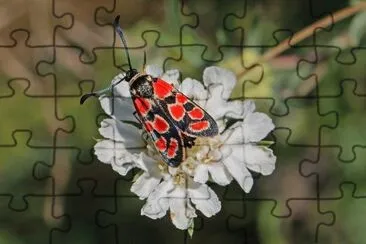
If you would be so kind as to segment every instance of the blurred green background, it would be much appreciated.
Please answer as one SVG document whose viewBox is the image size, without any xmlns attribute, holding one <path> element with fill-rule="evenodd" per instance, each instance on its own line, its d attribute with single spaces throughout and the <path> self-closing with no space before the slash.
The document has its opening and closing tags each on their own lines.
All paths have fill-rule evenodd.
<svg viewBox="0 0 366 244">
<path fill-rule="evenodd" d="M 323 28 L 319 28 L 303 41 L 288 45 L 285 51 L 269 59 L 260 58 L 282 41 L 324 17 L 332 20 L 330 13 L 352 6 L 361 6 L 365 10 L 365 2 L 339 0 L 307 1 L 271 0 L 226 1 L 220 0 L 182 1 L 175 0 L 141 1 L 55 1 L 17 0 L 2 2 L 0 50 L 1 55 L 0 104 L 0 205 L 0 243 L 281 243 L 366 243 L 366 234 L 364 230 L 366 207 L 365 137 L 366 13 L 361 10 L 343 20 Z M 222 212 L 211 218 L 200 217 L 195 220 L 195 230 L 192 240 L 184 231 L 176 230 L 167 217 L 157 221 L 139 215 L 143 203 L 130 192 L 132 174 L 122 177 L 93 156 L 94 138 L 100 138 L 98 127 L 104 115 L 97 100 L 92 100 L 80 107 L 79 102 L 81 94 L 106 87 L 119 70 L 117 66 L 126 65 L 126 59 L 110 25 L 116 14 L 121 14 L 121 25 L 125 29 L 134 67 L 141 69 L 143 61 L 143 52 L 147 51 L 147 63 L 159 65 L 165 69 L 178 68 L 183 78 L 191 77 L 201 81 L 204 68 L 213 65 L 229 68 L 237 74 L 238 83 L 232 95 L 233 99 L 253 99 L 259 111 L 267 113 L 274 121 L 276 129 L 268 139 L 276 141 L 272 147 L 277 157 L 276 169 L 271 176 L 256 177 L 251 194 L 244 194 L 235 182 L 226 188 L 212 185 L 222 201 Z"/>
</svg>

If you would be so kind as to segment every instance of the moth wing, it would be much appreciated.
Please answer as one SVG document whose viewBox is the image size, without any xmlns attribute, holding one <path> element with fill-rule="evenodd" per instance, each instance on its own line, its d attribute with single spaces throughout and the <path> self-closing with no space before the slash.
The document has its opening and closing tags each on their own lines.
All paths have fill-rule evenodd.
<svg viewBox="0 0 366 244">
<path fill-rule="evenodd" d="M 179 166 L 181 162 L 185 160 L 186 153 L 184 145 L 184 136 L 170 120 L 167 116 L 164 110 L 162 110 L 160 106 L 158 106 L 154 100 L 145 98 L 137 97 L 133 97 L 133 102 L 136 109 L 137 114 L 145 130 L 153 142 L 156 149 L 160 154 L 165 162 L 170 166 L 175 167 Z"/>
<path fill-rule="evenodd" d="M 176 89 L 170 84 L 160 79 L 156 79 L 154 86 L 154 100 L 156 100 L 159 106 L 162 110 L 166 111 L 165 113 L 175 126 L 185 134 L 192 137 L 210 137 L 214 136 L 218 134 L 218 127 L 216 122 L 206 111 L 180 91 Z"/>
</svg>

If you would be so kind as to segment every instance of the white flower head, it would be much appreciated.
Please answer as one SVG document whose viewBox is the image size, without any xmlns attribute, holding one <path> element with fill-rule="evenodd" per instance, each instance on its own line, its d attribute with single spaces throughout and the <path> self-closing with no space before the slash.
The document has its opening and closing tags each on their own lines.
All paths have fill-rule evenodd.
<svg viewBox="0 0 366 244">
<path fill-rule="evenodd" d="M 146 199 L 146 203 L 141 210 L 141 214 L 149 217 L 153 219 L 161 218 L 165 216 L 168 210 L 172 221 L 175 226 L 180 229 L 187 229 L 192 225 L 193 219 L 197 216 L 195 210 L 196 209 L 202 212 L 205 216 L 210 217 L 219 212 L 221 208 L 221 203 L 214 191 L 205 184 L 197 183 L 183 170 L 179 168 L 172 168 L 163 163 L 145 155 L 143 160 L 145 171 L 136 181 L 132 186 L 130 190 L 142 199 Z"/>
<path fill-rule="evenodd" d="M 174 168 L 167 165 L 149 139 L 143 139 L 143 129 L 133 114 L 135 110 L 131 98 L 127 82 L 122 82 L 113 88 L 113 96 L 101 96 L 100 101 L 103 109 L 111 117 L 102 121 L 99 132 L 105 139 L 95 144 L 95 153 L 100 161 L 111 165 L 113 169 L 122 175 L 126 175 L 129 170 L 135 167 L 141 169 L 141 173 L 133 184 L 131 189 L 140 199 L 147 200 L 140 213 L 155 220 L 164 217 L 168 211 L 173 224 L 180 229 L 187 229 L 191 227 L 198 210 L 207 217 L 211 217 L 221 210 L 221 203 L 217 195 L 205 182 L 211 181 L 223 186 L 230 184 L 234 178 L 245 192 L 249 192 L 253 185 L 252 171 L 267 175 L 271 174 L 275 168 L 276 159 L 271 149 L 258 145 L 275 126 L 266 114 L 255 112 L 255 104 L 251 101 L 228 101 L 236 82 L 235 74 L 225 69 L 217 67 L 206 67 L 203 76 L 203 83 L 188 77 L 179 83 L 179 70 L 170 70 L 164 73 L 161 69 L 154 66 L 147 66 L 145 71 L 154 77 L 158 77 L 172 84 L 180 91 L 208 112 L 215 120 L 219 128 L 220 134 L 214 137 L 196 138 L 194 147 L 186 149 L 186 158 L 178 167 Z M 112 79 L 112 84 L 118 82 L 125 74 L 121 74 Z"/>
<path fill-rule="evenodd" d="M 253 184 L 253 179 L 249 170 L 260 173 L 264 175 L 268 175 L 272 173 L 275 167 L 276 158 L 271 150 L 256 144 L 266 137 L 268 133 L 274 129 L 274 125 L 269 117 L 263 113 L 254 112 L 255 106 L 254 101 L 228 101 L 236 80 L 233 73 L 225 69 L 217 67 L 209 67 L 204 70 L 203 80 L 204 86 L 198 82 L 194 82 L 196 89 L 184 89 L 189 86 L 185 83 L 193 83 L 191 79 L 184 79 L 181 85 L 181 91 L 191 98 L 195 101 L 197 100 L 193 90 L 197 91 L 207 89 L 208 98 L 199 104 L 215 119 L 220 128 L 221 134 L 214 138 L 197 138 L 197 144 L 203 145 L 192 149 L 193 153 L 189 154 L 188 160 L 195 161 L 194 179 L 196 182 L 205 183 L 210 179 L 220 185 L 228 185 L 234 178 L 243 190 L 248 193 L 251 189 Z M 235 123 L 226 129 L 226 122 L 227 118 L 231 118 Z"/>
</svg>

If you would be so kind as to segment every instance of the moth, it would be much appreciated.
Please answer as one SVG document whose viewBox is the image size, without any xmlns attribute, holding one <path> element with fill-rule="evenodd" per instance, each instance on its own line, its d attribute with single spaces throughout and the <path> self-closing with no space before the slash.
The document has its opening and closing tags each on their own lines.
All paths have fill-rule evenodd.
<svg viewBox="0 0 366 244">
<path fill-rule="evenodd" d="M 132 67 L 126 41 L 119 23 L 120 15 L 114 19 L 113 25 L 123 44 L 128 61 L 129 69 L 125 71 L 125 76 L 109 87 L 98 92 L 86 94 L 81 98 L 80 103 L 83 104 L 87 98 L 93 96 L 97 97 L 110 91 L 122 81 L 128 82 L 131 96 L 135 109 L 134 115 L 147 133 L 165 163 L 172 167 L 178 167 L 186 158 L 186 149 L 194 146 L 196 137 L 212 137 L 218 135 L 218 127 L 215 121 L 206 111 L 177 89 L 171 84 L 159 78 L 153 77 L 145 73 L 141 73 Z M 146 53 L 144 58 L 146 62 Z"/>
</svg>

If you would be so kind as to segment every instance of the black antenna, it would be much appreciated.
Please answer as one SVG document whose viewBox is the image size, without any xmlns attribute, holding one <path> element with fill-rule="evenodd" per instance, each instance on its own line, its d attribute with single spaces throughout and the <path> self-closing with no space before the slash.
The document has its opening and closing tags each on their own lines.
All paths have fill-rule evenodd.
<svg viewBox="0 0 366 244">
<path fill-rule="evenodd" d="M 88 93 L 82 96 L 80 100 L 80 104 L 82 104 L 89 98 L 95 96 L 93 97 L 98 97 L 108 92 L 113 90 L 113 88 L 126 79 L 126 76 L 125 76 L 117 82 L 102 90 L 96 92 L 90 93 Z M 120 16 L 118 15 L 115 19 L 113 23 L 113 25 L 115 30 L 119 35 L 121 39 L 124 46 L 124 47 L 128 61 L 129 66 L 130 70 L 133 70 L 131 64 L 129 53 L 127 48 L 127 44 L 123 34 L 123 32 L 120 26 L 119 27 L 119 22 Z"/>
<path fill-rule="evenodd" d="M 124 46 L 124 47 L 128 61 L 128 63 L 131 71 L 132 69 L 129 53 L 127 47 L 127 43 L 124 37 L 123 32 L 120 26 L 119 27 L 119 23 L 120 15 L 118 15 L 117 17 L 116 15 L 115 21 L 114 19 L 113 25 L 115 29 L 116 33 L 117 32 L 121 39 Z"/>
<path fill-rule="evenodd" d="M 143 70 L 145 70 L 147 59 L 146 61 L 147 57 L 145 56 L 147 56 L 146 52 L 144 49 L 144 53 L 143 66 Z"/>
<path fill-rule="evenodd" d="M 123 81 L 125 80 L 126 76 L 125 76 L 122 78 L 117 82 L 102 90 L 92 93 L 88 93 L 82 96 L 80 100 L 80 104 L 84 104 L 85 101 L 89 98 L 95 96 L 93 97 L 98 97 L 108 92 L 113 90 L 113 88 Z"/>
<path fill-rule="evenodd" d="M 94 96 L 95 97 L 99 96 L 95 93 L 88 93 L 84 95 L 83 95 L 80 100 L 80 103 L 81 105 L 84 104 L 84 103 L 88 98 Z"/>
</svg>

